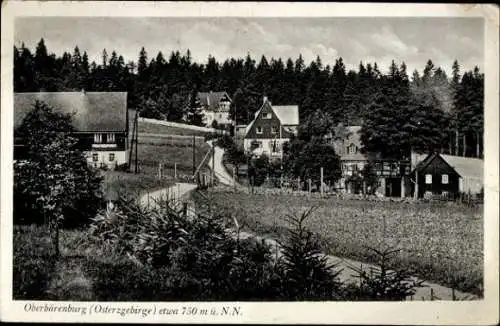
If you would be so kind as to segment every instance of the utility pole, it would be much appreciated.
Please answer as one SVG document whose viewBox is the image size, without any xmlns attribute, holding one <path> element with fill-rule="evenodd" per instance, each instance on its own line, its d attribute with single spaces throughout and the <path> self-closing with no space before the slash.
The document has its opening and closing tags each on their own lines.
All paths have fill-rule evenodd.
<svg viewBox="0 0 500 326">
<path fill-rule="evenodd" d="M 128 168 L 130 169 L 132 161 L 132 157 L 134 149 L 134 141 L 136 125 L 137 115 L 138 115 L 138 111 L 137 108 L 135 114 L 134 118 L 133 127 L 131 136 L 130 141 L 130 152 L 129 157 Z"/>
<path fill-rule="evenodd" d="M 137 175 L 138 171 L 138 115 L 136 112 L 135 127 L 135 164 L 135 172 Z"/>
<path fill-rule="evenodd" d="M 196 141 L 195 135 L 193 135 L 193 139 L 192 146 L 193 150 L 192 155 L 193 168 L 192 166 L 193 175 L 193 177 L 196 171 L 196 159 L 195 155 Z"/>
<path fill-rule="evenodd" d="M 215 184 L 215 146 L 212 142 L 212 171 L 211 175 L 212 185 L 213 187 Z"/>
</svg>

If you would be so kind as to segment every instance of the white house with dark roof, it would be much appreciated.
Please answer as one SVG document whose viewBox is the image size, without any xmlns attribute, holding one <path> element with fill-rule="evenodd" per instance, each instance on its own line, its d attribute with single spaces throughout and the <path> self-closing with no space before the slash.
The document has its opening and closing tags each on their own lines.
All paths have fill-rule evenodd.
<svg viewBox="0 0 500 326">
<path fill-rule="evenodd" d="M 255 155 L 265 154 L 271 157 L 278 157 L 282 155 L 282 145 L 290 140 L 292 135 L 296 135 L 299 124 L 299 109 L 297 105 L 275 106 L 265 96 L 261 108 L 255 114 L 254 120 L 245 127 L 245 133 L 243 145 L 245 151 L 254 153 Z"/>
<path fill-rule="evenodd" d="M 197 96 L 200 105 L 201 111 L 204 116 L 204 122 L 206 126 L 211 127 L 213 122 L 216 121 L 218 125 L 228 126 L 232 124 L 229 114 L 230 106 L 232 101 L 228 94 L 224 91 L 220 92 L 211 92 L 199 92 Z"/>
<path fill-rule="evenodd" d="M 33 108 L 36 101 L 44 102 L 56 112 L 71 115 L 73 126 L 75 130 L 73 136 L 78 139 L 78 146 L 86 155 L 88 163 L 96 167 L 106 166 L 110 169 L 127 162 L 129 153 L 128 138 L 127 92 L 83 92 L 52 92 L 14 93 L 14 128 L 18 127 L 24 118 Z M 23 139 L 15 139 L 14 157 L 18 159 L 23 157 Z"/>
</svg>

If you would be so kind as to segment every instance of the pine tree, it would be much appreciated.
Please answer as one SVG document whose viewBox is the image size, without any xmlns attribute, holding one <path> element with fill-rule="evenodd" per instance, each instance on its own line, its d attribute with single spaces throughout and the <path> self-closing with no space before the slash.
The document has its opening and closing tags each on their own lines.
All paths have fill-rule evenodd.
<svg viewBox="0 0 500 326">
<path fill-rule="evenodd" d="M 460 68 L 459 64 L 457 60 L 455 60 L 452 67 L 452 79 L 451 84 L 453 95 L 452 120 L 454 132 L 454 152 L 453 150 L 454 155 L 459 155 L 459 118 L 461 109 L 460 106 L 460 95 L 461 91 L 460 78 L 461 80 L 460 72 Z"/>
<path fill-rule="evenodd" d="M 331 116 L 336 118 L 338 120 L 335 122 L 345 122 L 341 119 L 345 114 L 345 105 L 344 94 L 347 83 L 347 78 L 342 58 L 338 58 L 334 66 L 332 74 L 327 93 L 325 105 L 325 111 L 329 113 Z"/>
<path fill-rule="evenodd" d="M 102 56 L 102 67 L 106 67 L 108 64 L 108 55 L 106 49 L 103 49 Z"/>
<path fill-rule="evenodd" d="M 144 47 L 142 47 L 139 56 L 137 68 L 138 70 L 138 75 L 140 76 L 144 73 L 148 66 L 147 59 L 147 52 L 146 52 Z"/>
</svg>

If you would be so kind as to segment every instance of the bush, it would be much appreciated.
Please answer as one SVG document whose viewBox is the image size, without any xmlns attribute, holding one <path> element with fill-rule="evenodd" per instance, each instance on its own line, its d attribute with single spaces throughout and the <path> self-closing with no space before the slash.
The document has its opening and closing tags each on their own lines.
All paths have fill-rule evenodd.
<svg viewBox="0 0 500 326">
<path fill-rule="evenodd" d="M 348 293 L 352 300 L 375 301 L 401 301 L 406 299 L 407 297 L 412 296 L 416 293 L 416 288 L 422 286 L 423 281 L 418 281 L 409 276 L 408 270 L 399 270 L 389 269 L 391 258 L 398 250 L 388 250 L 381 251 L 371 248 L 375 253 L 379 259 L 378 266 L 373 267 L 366 270 L 355 268 L 351 268 L 356 272 L 356 276 L 360 281 L 357 287 L 351 287 L 352 292 Z"/>
<path fill-rule="evenodd" d="M 224 217 L 199 215 L 194 219 L 190 219 L 172 209 L 172 203 L 165 199 L 159 203 L 159 208 L 152 210 L 145 210 L 135 202 L 121 200 L 115 209 L 109 209 L 96 217 L 91 225 L 91 236 L 96 240 L 100 239 L 108 246 L 112 246 L 125 257 L 131 257 L 145 271 L 136 271 L 131 266 L 131 277 L 141 280 L 145 283 L 136 286 L 135 292 L 146 293 L 150 287 L 159 289 L 145 296 L 150 299 L 155 295 L 185 300 L 197 300 L 258 299 L 266 296 L 275 290 L 269 284 L 271 279 L 272 261 L 269 248 L 235 240 L 226 231 Z M 99 285 L 105 293 L 100 293 L 98 298 L 124 299 L 121 295 L 113 296 L 111 288 L 118 293 L 125 290 L 127 286 L 121 283 L 130 281 L 127 275 L 118 274 L 117 280 L 106 286 L 107 272 L 95 272 Z M 111 274 L 122 267 L 109 265 L 102 267 Z M 162 280 L 163 285 L 158 285 L 156 280 Z M 141 273 L 149 273 L 147 276 Z"/>
<path fill-rule="evenodd" d="M 19 127 L 15 129 L 15 134 L 23 140 L 27 155 L 24 159 L 14 163 L 14 221 L 19 224 L 44 223 L 50 222 L 67 227 L 76 227 L 86 224 L 104 204 L 99 173 L 88 165 L 85 156 L 77 147 L 78 141 L 70 135 L 73 130 L 71 123 L 71 116 L 53 112 L 52 108 L 41 102 L 36 101 L 33 110 L 28 113 Z"/>
<path fill-rule="evenodd" d="M 252 238 L 239 240 L 239 225 L 237 220 L 226 214 L 198 214 L 192 217 L 176 211 L 174 203 L 165 199 L 158 202 L 156 209 L 146 210 L 136 202 L 121 200 L 115 209 L 100 214 L 92 223 L 91 234 L 93 239 L 102 241 L 104 246 L 113 248 L 123 258 L 113 262 L 88 262 L 87 270 L 95 279 L 94 284 L 97 300 L 152 300 L 156 301 L 175 300 L 215 300 L 228 301 L 251 300 L 340 300 L 348 298 L 377 300 L 382 299 L 402 300 L 413 291 L 414 285 L 407 285 L 402 273 L 394 275 L 382 264 L 382 276 L 362 275 L 365 281 L 358 285 L 345 286 L 338 279 L 339 271 L 329 264 L 327 258 L 321 253 L 318 239 L 303 225 L 311 210 L 297 217 L 288 218 L 292 224 L 287 240 L 282 245 L 281 255 L 272 255 L 270 245 Z"/>
<path fill-rule="evenodd" d="M 288 299 L 293 300 L 328 300 L 339 299 L 341 295 L 341 284 L 336 277 L 341 272 L 333 270 L 335 266 L 329 265 L 326 258 L 321 252 L 318 240 L 304 225 L 305 219 L 311 214 L 312 208 L 304 213 L 299 217 L 290 216 L 289 220 L 292 226 L 290 230 L 286 243 L 282 245 L 283 249 L 283 258 L 281 262 L 283 270 L 283 292 Z"/>
</svg>

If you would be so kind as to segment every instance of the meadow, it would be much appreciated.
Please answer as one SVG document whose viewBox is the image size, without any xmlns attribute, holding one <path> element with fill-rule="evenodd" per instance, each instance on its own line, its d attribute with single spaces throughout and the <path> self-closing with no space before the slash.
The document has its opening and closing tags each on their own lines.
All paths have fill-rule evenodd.
<svg viewBox="0 0 500 326">
<path fill-rule="evenodd" d="M 149 133 L 154 135 L 139 135 L 138 154 L 138 174 L 133 173 L 135 167 L 134 163 L 135 153 L 132 153 L 131 173 L 122 171 L 104 171 L 104 178 L 103 189 L 107 199 L 115 200 L 119 194 L 134 195 L 139 195 L 147 191 L 151 191 L 169 186 L 175 182 L 175 168 L 177 171 L 177 180 L 185 180 L 192 175 L 193 169 L 193 143 L 192 138 L 183 136 L 197 136 L 197 131 L 179 128 L 175 128 L 139 121 L 139 132 Z M 203 141 L 203 139 L 197 138 L 195 142 L 195 165 L 198 166 L 206 155 L 210 150 L 210 146 Z M 160 162 L 162 164 L 163 172 L 162 180 L 158 178 L 158 168 Z"/>
<path fill-rule="evenodd" d="M 403 203 L 384 201 L 345 200 L 334 198 L 291 197 L 284 195 L 261 195 L 229 192 L 221 190 L 206 193 L 208 200 L 220 210 L 232 214 L 246 229 L 262 235 L 281 238 L 289 226 L 285 216 L 296 215 L 312 207 L 315 209 L 307 222 L 307 227 L 320 236 L 323 250 L 332 255 L 368 262 L 377 262 L 373 249 L 382 250 L 389 248 L 400 249 L 393 262 L 393 268 L 403 268 L 411 270 L 413 274 L 434 282 L 464 291 L 482 295 L 483 265 L 483 214 L 481 208 L 460 206 L 454 203 L 430 203 L 417 202 Z M 198 195 L 197 201 L 207 200 Z"/>
</svg>

